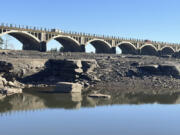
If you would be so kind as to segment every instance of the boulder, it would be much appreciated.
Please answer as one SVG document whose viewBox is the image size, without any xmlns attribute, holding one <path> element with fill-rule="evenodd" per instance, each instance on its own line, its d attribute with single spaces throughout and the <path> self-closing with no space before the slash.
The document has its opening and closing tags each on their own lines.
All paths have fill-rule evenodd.
<svg viewBox="0 0 180 135">
<path fill-rule="evenodd" d="M 166 75 L 176 77 L 180 75 L 180 64 L 178 64 L 172 63 L 174 64 L 170 63 L 168 64 L 163 64 L 159 65 L 159 69 L 162 74 L 162 75 Z"/>
<path fill-rule="evenodd" d="M 144 73 L 155 74 L 159 72 L 158 66 L 159 67 L 158 65 L 141 65 L 143 66 L 139 66 L 138 68 L 140 72 Z"/>
<path fill-rule="evenodd" d="M 4 91 L 7 91 L 7 95 L 18 93 L 22 93 L 22 89 L 20 88 L 14 88 L 6 87 L 5 86 Z"/>
<path fill-rule="evenodd" d="M 51 59 L 48 61 L 48 65 L 46 66 L 50 66 L 52 68 L 58 68 L 56 69 L 63 68 L 74 68 L 72 69 L 81 68 L 82 67 L 81 60 L 59 60 Z"/>
<path fill-rule="evenodd" d="M 129 65 L 137 67 L 138 65 L 139 67 L 139 63 L 137 62 L 133 62 Z"/>
<path fill-rule="evenodd" d="M 88 73 L 93 72 L 94 69 L 98 67 L 97 61 L 95 60 L 82 60 L 82 66 L 83 72 L 87 72 Z"/>
<path fill-rule="evenodd" d="M 81 60 L 68 60 L 67 62 L 66 60 L 65 67 L 72 67 L 77 68 L 81 68 L 82 66 Z"/>
<path fill-rule="evenodd" d="M 7 95 L 8 91 L 3 89 L 0 89 L 0 94 L 3 95 Z"/>
<path fill-rule="evenodd" d="M 60 82 L 56 84 L 56 88 L 55 88 L 54 92 L 67 93 L 81 93 L 83 86 L 82 85 L 77 83 L 64 82 Z"/>
<path fill-rule="evenodd" d="M 126 76 L 130 77 L 134 76 L 138 76 L 138 75 L 137 71 L 133 70 L 129 70 L 126 74 Z"/>
<path fill-rule="evenodd" d="M 6 79 L 0 76 L 0 88 L 3 88 L 7 83 Z"/>
<path fill-rule="evenodd" d="M 12 87 L 16 87 L 14 83 L 10 81 L 8 83 L 7 81 L 7 86 Z"/>
<path fill-rule="evenodd" d="M 5 61 L 0 61 L 0 72 L 7 72 L 13 69 L 13 65 L 12 64 Z"/>
</svg>

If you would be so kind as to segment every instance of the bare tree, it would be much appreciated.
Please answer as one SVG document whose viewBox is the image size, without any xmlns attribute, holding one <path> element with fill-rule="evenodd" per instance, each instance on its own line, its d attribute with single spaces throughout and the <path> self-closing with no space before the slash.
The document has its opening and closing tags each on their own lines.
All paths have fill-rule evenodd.
<svg viewBox="0 0 180 135">
<path fill-rule="evenodd" d="M 64 47 L 62 47 L 58 50 L 61 52 L 64 52 Z"/>
<path fill-rule="evenodd" d="M 13 39 L 9 36 L 5 36 L 4 43 L 3 41 L 4 47 L 3 49 L 14 49 L 14 47 L 12 43 L 9 42 Z"/>
<path fill-rule="evenodd" d="M 3 47 L 3 44 L 4 42 L 2 38 L 0 36 L 0 49 L 4 48 Z"/>
</svg>

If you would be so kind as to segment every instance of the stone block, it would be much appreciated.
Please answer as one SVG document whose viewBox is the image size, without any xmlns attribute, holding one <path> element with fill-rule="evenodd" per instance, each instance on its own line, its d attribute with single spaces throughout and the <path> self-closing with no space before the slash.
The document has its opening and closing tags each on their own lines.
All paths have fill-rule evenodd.
<svg viewBox="0 0 180 135">
<path fill-rule="evenodd" d="M 81 93 L 83 86 L 82 85 L 77 83 L 64 82 L 60 82 L 56 84 L 56 88 L 55 88 L 54 92 L 67 93 Z"/>
</svg>

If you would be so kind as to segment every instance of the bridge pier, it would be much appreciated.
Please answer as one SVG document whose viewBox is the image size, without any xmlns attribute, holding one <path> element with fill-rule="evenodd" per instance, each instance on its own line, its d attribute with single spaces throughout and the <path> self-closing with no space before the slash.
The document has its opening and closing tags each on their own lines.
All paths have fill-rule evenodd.
<svg viewBox="0 0 180 135">
<path fill-rule="evenodd" d="M 86 52 L 85 45 L 81 44 L 83 45 L 80 45 L 81 50 L 82 52 Z"/>
<path fill-rule="evenodd" d="M 111 53 L 114 54 L 116 54 L 116 47 L 112 47 L 111 49 Z"/>
<path fill-rule="evenodd" d="M 29 50 L 40 51 L 40 44 L 35 44 L 27 43 L 23 43 L 23 50 Z"/>
<path fill-rule="evenodd" d="M 97 49 L 96 48 L 96 52 L 94 53 L 99 54 L 112 54 L 112 50 L 105 51 L 101 51 Z"/>
<path fill-rule="evenodd" d="M 46 42 L 41 42 L 40 45 L 40 51 L 42 52 L 46 52 L 47 50 L 47 46 Z"/>
<path fill-rule="evenodd" d="M 163 55 L 162 51 L 158 50 L 158 55 L 161 56 Z"/>
<path fill-rule="evenodd" d="M 137 49 L 137 55 L 141 55 L 141 49 Z"/>
</svg>

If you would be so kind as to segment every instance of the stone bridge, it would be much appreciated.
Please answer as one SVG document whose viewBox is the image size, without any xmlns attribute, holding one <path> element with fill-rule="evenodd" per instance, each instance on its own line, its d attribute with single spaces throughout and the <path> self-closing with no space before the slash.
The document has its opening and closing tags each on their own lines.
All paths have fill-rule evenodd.
<svg viewBox="0 0 180 135">
<path fill-rule="evenodd" d="M 169 55 L 180 51 L 180 46 L 179 44 L 160 42 L 145 40 L 121 38 L 116 38 L 118 37 L 91 34 L 72 32 L 64 32 L 57 29 L 49 29 L 33 27 L 8 24 L 3 24 L 3 22 L 0 26 L 0 36 L 4 36 L 2 35 L 8 34 L 12 36 L 18 40 L 23 44 L 23 50 L 36 50 L 44 52 L 47 50 L 47 43 L 52 40 L 56 40 L 64 47 L 64 51 L 67 52 L 85 52 L 85 49 L 88 44 L 92 44 L 94 47 L 96 51 L 96 53 L 116 53 L 116 48 L 119 47 L 122 51 L 123 54 L 132 54 L 153 55 Z"/>
</svg>

